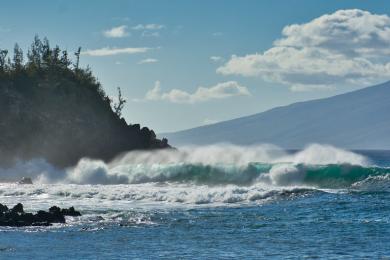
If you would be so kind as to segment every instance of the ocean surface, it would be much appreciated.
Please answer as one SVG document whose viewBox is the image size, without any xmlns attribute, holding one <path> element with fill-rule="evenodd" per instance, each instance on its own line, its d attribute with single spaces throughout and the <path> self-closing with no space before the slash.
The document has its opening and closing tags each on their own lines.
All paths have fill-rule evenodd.
<svg viewBox="0 0 390 260">
<path fill-rule="evenodd" d="M 58 169 L 41 159 L 17 163 L 14 167 L 0 169 L 0 203 L 12 206 L 20 201 L 28 212 L 47 209 L 53 205 L 64 207 L 73 206 L 82 213 L 82 217 L 67 217 L 67 223 L 44 227 L 0 228 L 0 259 L 231 259 L 390 259 L 390 151 L 348 151 L 325 145 L 312 145 L 301 151 L 286 151 L 270 145 L 243 147 L 228 145 L 202 147 L 186 147 L 172 151 L 126 153 L 109 163 L 83 158 L 74 168 Z M 34 185 L 21 185 L 14 182 L 24 176 L 33 178 Z"/>
</svg>

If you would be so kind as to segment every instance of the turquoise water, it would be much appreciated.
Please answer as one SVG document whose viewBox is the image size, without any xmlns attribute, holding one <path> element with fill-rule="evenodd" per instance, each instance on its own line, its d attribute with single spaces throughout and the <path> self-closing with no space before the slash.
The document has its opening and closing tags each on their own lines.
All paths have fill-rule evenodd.
<svg viewBox="0 0 390 260">
<path fill-rule="evenodd" d="M 160 163 L 147 166 L 127 160 L 111 165 L 87 167 L 80 164 L 78 168 L 59 173 L 43 163 L 29 163 L 14 169 L 2 169 L 3 176 L 25 169 L 36 169 L 24 173 L 34 175 L 34 185 L 0 184 L 0 202 L 10 205 L 20 202 L 24 203 L 26 211 L 45 209 L 54 204 L 61 206 L 74 206 L 82 212 L 83 217 L 67 218 L 67 224 L 48 227 L 0 228 L 0 258 L 27 259 L 155 259 L 216 259 L 242 258 L 247 259 L 312 259 L 316 258 L 337 259 L 390 259 L 390 168 L 390 151 L 360 151 L 352 153 L 337 150 L 346 161 L 333 157 L 335 150 L 315 150 L 315 155 L 321 155 L 320 160 L 309 151 L 273 155 L 266 160 L 262 157 L 262 162 L 244 162 L 226 163 L 194 162 L 186 158 L 184 163 Z"/>
</svg>

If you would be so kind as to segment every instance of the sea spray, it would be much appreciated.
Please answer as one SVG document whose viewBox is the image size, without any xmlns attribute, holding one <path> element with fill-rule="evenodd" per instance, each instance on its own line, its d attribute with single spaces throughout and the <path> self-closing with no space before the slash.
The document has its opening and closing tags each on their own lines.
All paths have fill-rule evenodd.
<svg viewBox="0 0 390 260">
<path fill-rule="evenodd" d="M 184 148 L 180 150 L 175 150 L 148 152 L 129 152 L 108 163 L 102 161 L 85 158 L 72 168 L 58 169 L 41 159 L 24 162 L 20 161 L 14 167 L 0 170 L 0 177 L 7 181 L 17 181 L 23 176 L 32 177 L 34 185 L 0 184 L 0 197 L 4 202 L 17 200 L 32 205 L 47 205 L 45 203 L 62 203 L 66 206 L 73 205 L 88 209 L 103 207 L 109 208 L 115 204 L 117 208 L 148 204 L 159 205 L 209 205 L 259 203 L 304 195 L 328 192 L 353 191 L 390 192 L 390 169 L 375 165 L 362 155 L 325 145 L 312 145 L 301 151 L 295 152 L 288 152 L 273 146 L 263 146 L 243 147 L 228 145 Z"/>
<path fill-rule="evenodd" d="M 367 158 L 358 154 L 326 145 L 312 144 L 300 152 L 290 153 L 274 146 L 266 145 L 244 147 L 225 144 L 201 147 L 185 147 L 179 150 L 163 150 L 148 152 L 129 152 L 118 157 L 110 163 L 84 158 L 76 166 L 66 169 L 58 169 L 41 159 L 24 162 L 19 162 L 12 168 L 0 170 L 0 176 L 5 181 L 15 181 L 24 176 L 32 177 L 34 182 L 43 183 L 98 184 L 131 184 L 154 183 L 185 183 L 191 185 L 227 185 L 250 186 L 260 183 L 273 186 L 310 186 L 319 188 L 346 187 L 369 176 L 387 174 L 388 169 L 371 166 Z"/>
<path fill-rule="evenodd" d="M 309 164 L 338 164 L 343 163 L 357 165 L 366 165 L 370 162 L 366 157 L 352 152 L 327 145 L 313 144 L 308 146 L 304 149 L 295 153 L 291 153 L 276 146 L 272 145 L 240 146 L 225 144 L 201 146 L 190 146 L 182 147 L 178 150 L 165 150 L 134 152 L 130 152 L 120 155 L 110 163 L 111 166 L 129 164 L 153 164 L 184 163 L 212 165 L 220 163 L 224 163 L 238 165 L 245 165 L 252 162 L 271 163 L 288 162 L 296 164 L 300 163 Z"/>
</svg>

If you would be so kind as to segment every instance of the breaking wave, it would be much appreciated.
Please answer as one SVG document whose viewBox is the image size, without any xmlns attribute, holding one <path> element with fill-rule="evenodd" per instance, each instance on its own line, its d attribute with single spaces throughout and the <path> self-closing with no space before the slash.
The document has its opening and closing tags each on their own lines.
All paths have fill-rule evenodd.
<svg viewBox="0 0 390 260">
<path fill-rule="evenodd" d="M 325 145 L 314 144 L 299 152 L 289 153 L 275 146 L 267 145 L 244 147 L 229 145 L 220 145 L 201 147 L 186 147 L 179 150 L 166 150 L 151 152 L 131 152 L 121 155 L 110 163 L 84 158 L 74 167 L 66 169 L 57 169 L 43 160 L 35 160 L 17 163 L 14 167 L 0 170 L 0 176 L 3 181 L 15 181 L 24 176 L 30 177 L 38 183 L 93 184 L 131 184 L 154 183 L 181 183 L 195 185 L 206 185 L 211 186 L 224 185 L 250 186 L 260 183 L 273 186 L 307 186 L 319 188 L 347 188 L 370 177 L 387 176 L 390 172 L 389 168 L 374 167 L 366 157 L 352 152 Z"/>
<path fill-rule="evenodd" d="M 270 164 L 266 163 L 251 163 L 241 166 L 223 164 L 219 165 L 187 164 L 171 164 L 163 165 L 159 164 L 151 165 L 123 165 L 111 168 L 104 164 L 86 160 L 80 162 L 76 168 L 68 174 L 64 182 L 68 183 L 85 184 L 127 184 L 160 183 L 166 182 L 177 183 L 188 183 L 196 185 L 208 185 L 210 186 L 231 184 L 241 186 L 250 186 L 260 182 L 266 184 L 276 186 L 307 185 L 320 188 L 346 188 L 355 183 L 363 180 L 369 177 L 380 176 L 386 176 L 390 171 L 388 168 L 373 167 L 344 164 L 314 165 L 283 163 Z"/>
<path fill-rule="evenodd" d="M 77 206 L 78 202 L 82 208 L 111 207 L 116 203 L 118 207 L 128 208 L 130 203 L 154 203 L 205 204 L 262 202 L 280 198 L 299 196 L 312 193 L 355 191 L 390 191 L 390 169 L 374 165 L 364 156 L 348 151 L 329 146 L 319 145 L 312 145 L 301 151 L 289 152 L 274 146 L 267 145 L 248 147 L 226 145 L 200 147 L 188 147 L 178 150 L 147 152 L 128 152 L 108 163 L 98 160 L 83 158 L 76 166 L 61 170 L 40 159 L 17 163 L 14 167 L 0 170 L 0 177 L 3 182 L 14 182 L 25 176 L 32 178 L 35 185 L 0 184 L 0 196 L 2 201 L 11 203 L 16 199 L 21 202 L 25 201 L 33 207 L 35 202 L 41 206 L 47 203 L 58 202 Z"/>
</svg>

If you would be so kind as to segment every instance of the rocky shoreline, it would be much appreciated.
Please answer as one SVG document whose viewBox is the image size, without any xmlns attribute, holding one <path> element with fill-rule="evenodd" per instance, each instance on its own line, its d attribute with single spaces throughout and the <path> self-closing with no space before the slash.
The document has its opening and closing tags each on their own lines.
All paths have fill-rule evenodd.
<svg viewBox="0 0 390 260">
<path fill-rule="evenodd" d="M 65 216 L 81 216 L 81 213 L 77 211 L 73 207 L 62 209 L 56 206 L 52 206 L 48 211 L 39 210 L 36 214 L 24 212 L 23 206 L 20 202 L 11 209 L 9 209 L 6 205 L 0 204 L 0 226 L 18 227 L 29 226 L 50 226 L 54 223 L 65 223 Z"/>
</svg>

